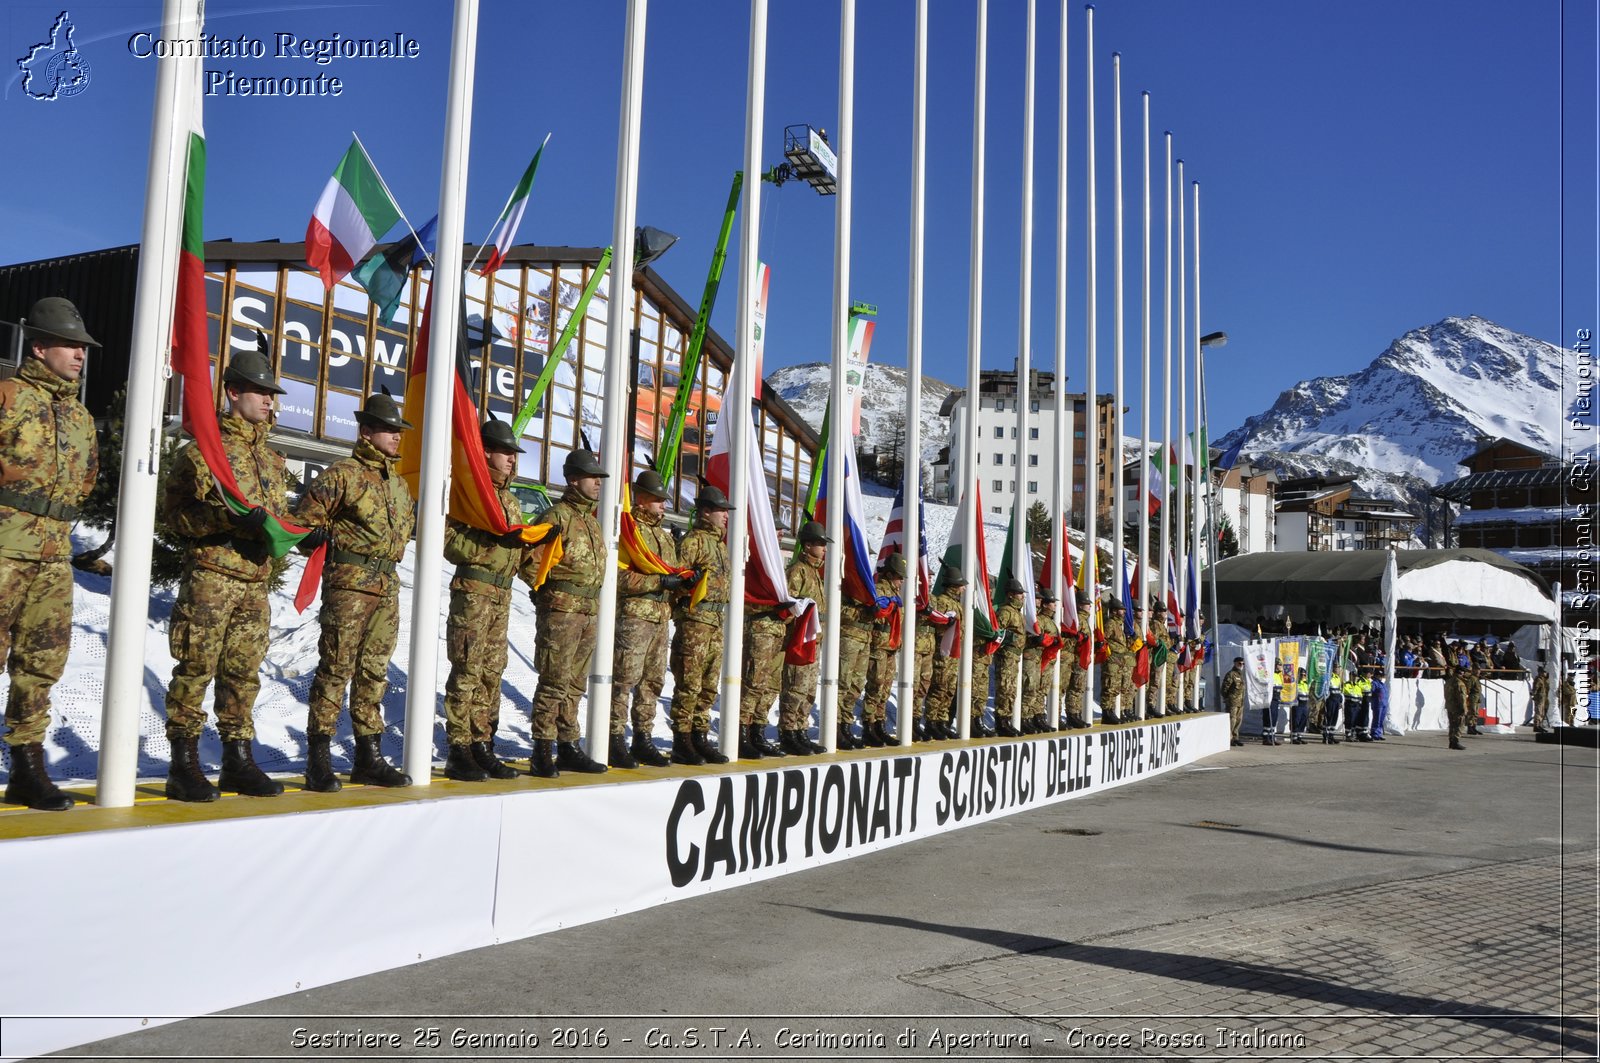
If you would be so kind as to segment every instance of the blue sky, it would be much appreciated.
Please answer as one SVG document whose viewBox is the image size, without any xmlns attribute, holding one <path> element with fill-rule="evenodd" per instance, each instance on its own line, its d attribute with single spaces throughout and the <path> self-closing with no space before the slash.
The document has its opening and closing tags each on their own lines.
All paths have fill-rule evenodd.
<svg viewBox="0 0 1600 1063">
<path fill-rule="evenodd" d="M 1202 187 L 1204 330 L 1226 329 L 1231 343 L 1210 360 L 1212 416 L 1219 436 L 1303 377 L 1359 370 L 1403 332 L 1449 315 L 1477 314 L 1558 344 L 1597 322 L 1595 5 L 1573 0 L 1360 0 L 1335 5 L 1264 0 L 1106 0 L 1095 11 L 1100 182 L 1100 381 L 1109 387 L 1112 331 L 1111 52 L 1123 54 L 1127 355 L 1135 367 L 1140 345 L 1140 91 L 1151 91 L 1155 193 L 1153 350 L 1161 351 L 1162 130 Z M 451 9 L 445 1 L 318 5 L 209 0 L 210 31 L 222 36 L 361 37 L 409 34 L 421 47 L 416 60 L 209 60 L 206 68 L 249 75 L 336 74 L 346 85 L 340 98 L 208 98 L 207 238 L 301 240 L 315 198 L 355 129 L 362 137 L 405 210 L 418 224 L 436 211 Z M 553 133 L 520 240 L 587 247 L 610 242 L 624 3 L 482 0 L 467 223 L 470 238 L 485 235 L 539 139 Z M 155 62 L 130 55 L 128 37 L 159 22 L 155 0 L 68 5 L 93 79 L 80 95 L 46 104 L 23 98 L 13 62 L 47 32 L 64 1 L 11 0 L 2 17 L 6 64 L 0 130 L 15 152 L 0 209 L 0 262 L 16 262 L 135 242 L 140 230 Z M 654 0 L 649 21 L 638 219 L 681 236 L 657 267 L 692 303 L 699 296 L 731 176 L 742 155 L 748 5 L 740 0 Z M 907 0 L 862 0 L 858 8 L 853 296 L 880 306 L 873 361 L 906 363 L 912 3 Z M 937 0 L 931 4 L 925 372 L 957 384 L 965 378 L 975 3 Z M 1025 2 L 991 0 L 983 365 L 1009 367 L 1018 350 Z M 774 268 L 766 355 L 768 368 L 828 357 L 834 207 L 797 182 L 764 192 L 761 255 Z M 783 126 L 799 122 L 837 129 L 838 12 L 832 5 L 773 0 L 770 12 L 765 158 L 779 161 Z M 1036 359 L 1053 360 L 1059 4 L 1039 5 L 1033 343 Z M 1080 387 L 1084 373 L 1084 14 L 1069 4 L 1068 371 Z M 736 254 L 713 325 L 733 332 Z"/>
</svg>

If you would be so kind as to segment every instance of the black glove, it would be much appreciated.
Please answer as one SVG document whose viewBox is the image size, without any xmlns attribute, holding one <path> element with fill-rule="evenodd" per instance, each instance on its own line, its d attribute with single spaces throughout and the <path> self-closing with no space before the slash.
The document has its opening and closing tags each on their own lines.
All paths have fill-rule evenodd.
<svg viewBox="0 0 1600 1063">
<path fill-rule="evenodd" d="M 312 553 L 318 548 L 329 541 L 329 533 L 326 527 L 320 527 L 313 530 L 299 542 L 298 549 L 304 554 L 308 555 Z"/>
<path fill-rule="evenodd" d="M 520 548 L 526 544 L 520 527 L 498 537 L 498 544 L 503 547 L 516 548 Z"/>
<path fill-rule="evenodd" d="M 1041 634 L 1029 634 L 1026 641 L 1028 646 L 1042 646 L 1044 643 L 1044 636 Z"/>
<path fill-rule="evenodd" d="M 697 584 L 702 577 L 702 573 L 696 569 L 690 569 L 682 578 L 684 587 L 691 587 Z"/>
<path fill-rule="evenodd" d="M 684 576 L 668 573 L 660 577 L 661 590 L 666 591 L 679 591 L 691 585 Z"/>
<path fill-rule="evenodd" d="M 264 526 L 269 514 L 262 506 L 254 506 L 242 514 L 229 510 L 228 518 L 235 527 L 243 531 L 258 531 Z"/>
</svg>

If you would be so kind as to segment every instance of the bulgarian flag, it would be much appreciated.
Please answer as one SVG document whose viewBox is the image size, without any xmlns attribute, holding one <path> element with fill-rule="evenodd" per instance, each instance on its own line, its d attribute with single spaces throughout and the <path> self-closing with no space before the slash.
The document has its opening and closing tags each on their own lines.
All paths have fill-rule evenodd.
<svg viewBox="0 0 1600 1063">
<path fill-rule="evenodd" d="M 326 289 L 330 290 L 362 261 L 381 237 L 401 219 L 401 213 L 360 141 L 355 138 L 319 198 L 306 232 L 305 245 L 306 262 L 319 271 Z"/>
<path fill-rule="evenodd" d="M 242 493 L 223 447 L 217 418 L 206 317 L 205 258 L 203 228 L 206 152 L 201 110 L 200 71 L 197 65 L 187 150 L 186 184 L 173 325 L 171 365 L 182 381 L 182 424 L 192 437 L 214 479 L 223 502 L 233 513 L 244 514 L 258 505 Z M 262 529 L 271 557 L 282 557 L 310 532 L 271 513 Z M 314 574 L 308 564 L 308 574 L 320 580 L 320 564 Z"/>
<path fill-rule="evenodd" d="M 504 207 L 487 242 L 494 247 L 488 259 L 477 271 L 480 276 L 487 276 L 494 273 L 504 261 L 506 254 L 514 242 L 516 233 L 524 215 L 544 146 L 548 143 L 551 134 L 547 133 Z"/>
</svg>

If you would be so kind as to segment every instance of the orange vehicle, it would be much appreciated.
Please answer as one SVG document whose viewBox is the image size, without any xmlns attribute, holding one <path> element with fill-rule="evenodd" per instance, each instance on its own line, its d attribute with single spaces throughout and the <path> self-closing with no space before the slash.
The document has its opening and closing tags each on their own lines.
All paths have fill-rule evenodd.
<svg viewBox="0 0 1600 1063">
<path fill-rule="evenodd" d="M 636 392 L 635 441 L 649 445 L 658 443 L 662 428 L 667 424 L 680 387 L 680 366 L 675 363 L 663 366 L 658 376 L 655 366 L 640 365 Z M 720 395 L 693 386 L 686 410 L 683 435 L 683 443 L 697 442 L 702 432 L 715 423 L 720 409 Z"/>
</svg>

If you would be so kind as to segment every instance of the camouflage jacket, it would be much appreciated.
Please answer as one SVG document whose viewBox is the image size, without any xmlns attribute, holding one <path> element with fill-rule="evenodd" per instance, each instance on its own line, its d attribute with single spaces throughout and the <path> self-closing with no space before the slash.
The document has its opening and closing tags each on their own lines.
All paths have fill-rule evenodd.
<svg viewBox="0 0 1600 1063">
<path fill-rule="evenodd" d="M 1242 671 L 1237 669 L 1230 669 L 1224 676 L 1221 684 L 1220 695 L 1225 706 L 1231 709 L 1243 707 L 1245 702 L 1245 679 Z"/>
<path fill-rule="evenodd" d="M 1006 632 L 1006 637 L 998 653 L 1002 660 L 1014 665 L 1025 649 L 1027 631 L 1021 607 L 1007 603 L 996 610 L 996 628 Z"/>
<path fill-rule="evenodd" d="M 1030 669 L 1035 674 L 1042 674 L 1044 648 L 1042 644 L 1025 646 L 1023 653 L 1025 669 Z M 1040 635 L 1059 635 L 1059 629 L 1056 621 L 1046 614 L 1041 613 L 1037 620 Z"/>
<path fill-rule="evenodd" d="M 618 573 L 618 611 L 620 615 L 665 623 L 670 617 L 674 594 L 662 589 L 660 575 L 624 570 Z M 641 509 L 635 508 L 633 514 L 640 542 L 651 550 L 669 567 L 677 567 L 677 545 L 669 529 L 664 526 L 659 516 L 653 516 Z"/>
<path fill-rule="evenodd" d="M 468 567 L 508 580 L 519 576 L 531 585 L 544 547 L 522 547 L 501 545 L 499 536 L 453 519 L 447 519 L 443 550 L 445 560 L 457 566 L 457 571 L 450 584 L 450 590 L 477 594 L 508 602 L 511 592 L 509 583 L 503 588 L 476 578 L 467 578 L 461 574 L 461 568 Z M 513 525 L 522 523 L 520 505 L 516 497 L 505 485 L 497 487 L 496 497 L 508 522 Z"/>
<path fill-rule="evenodd" d="M 891 653 L 890 641 L 893 631 L 890 618 L 886 616 L 880 619 L 875 616 L 870 646 L 871 652 L 875 655 L 882 655 Z M 878 580 L 878 594 L 888 597 L 899 597 L 902 593 L 902 582 L 884 577 Z M 904 606 L 897 606 L 898 610 Z"/>
<path fill-rule="evenodd" d="M 679 545 L 679 564 L 709 575 L 706 595 L 699 605 L 691 612 L 689 608 L 690 597 L 680 597 L 674 607 L 674 617 L 680 622 L 688 620 L 705 624 L 720 626 L 730 597 L 728 550 L 724 533 L 699 523 L 687 534 Z"/>
<path fill-rule="evenodd" d="M 78 382 L 59 378 L 30 353 L 16 376 L 0 383 L 0 489 L 42 505 L 77 508 L 92 489 L 97 475 L 97 446 L 93 420 L 77 398 Z M 70 533 L 73 519 L 30 512 L 0 500 L 0 556 L 31 561 L 69 560 L 72 553 Z"/>
<path fill-rule="evenodd" d="M 1548 674 L 1538 674 L 1533 680 L 1531 690 L 1531 700 L 1536 707 L 1542 710 L 1547 703 L 1550 689 Z"/>
<path fill-rule="evenodd" d="M 947 588 L 932 598 L 929 604 L 931 610 L 960 617 L 961 609 L 961 590 L 957 588 Z M 935 638 L 941 641 L 945 627 L 935 627 L 930 623 L 925 626 L 933 629 Z M 953 658 L 958 658 L 960 654 L 960 645 L 958 641 L 955 647 L 956 653 L 949 655 Z"/>
<path fill-rule="evenodd" d="M 803 555 L 791 562 L 786 571 L 786 582 L 791 597 L 795 599 L 812 599 L 816 604 L 816 612 L 819 622 L 825 618 L 825 610 L 824 589 L 822 577 L 822 565 L 812 565 Z"/>
<path fill-rule="evenodd" d="M 187 541 L 189 566 L 219 573 L 247 582 L 266 581 L 273 568 L 266 537 L 260 530 L 246 531 L 237 528 L 229 518 L 230 511 L 197 444 L 191 443 L 178 452 L 166 482 L 163 502 L 165 515 L 175 532 Z M 255 424 L 229 412 L 218 417 L 222 447 L 243 497 L 273 513 L 283 514 L 287 497 L 287 471 L 283 457 L 266 445 L 271 426 L 267 423 Z"/>
<path fill-rule="evenodd" d="M 847 597 L 841 587 L 840 606 L 841 611 L 840 624 L 841 635 L 863 642 L 870 642 L 876 622 L 877 608 L 876 604 L 864 604 Z"/>
<path fill-rule="evenodd" d="M 384 564 L 401 561 L 415 525 L 415 507 L 408 488 L 395 470 L 398 459 L 389 459 L 363 438 L 356 443 L 351 457 L 330 465 L 308 489 L 294 512 L 297 521 L 311 528 L 325 527 L 330 531 L 329 556 L 323 580 L 326 587 L 385 595 L 398 593 L 399 577 L 392 571 L 382 571 Z M 334 552 L 365 556 L 376 565 L 335 561 Z"/>
<path fill-rule="evenodd" d="M 560 499 L 539 517 L 539 522 L 553 524 L 561 536 L 562 556 L 549 572 L 546 581 L 534 595 L 535 602 L 542 608 L 554 611 L 590 615 L 597 613 L 606 555 L 604 535 L 596 515 L 596 503 L 583 496 L 575 487 L 569 486 Z"/>
</svg>

